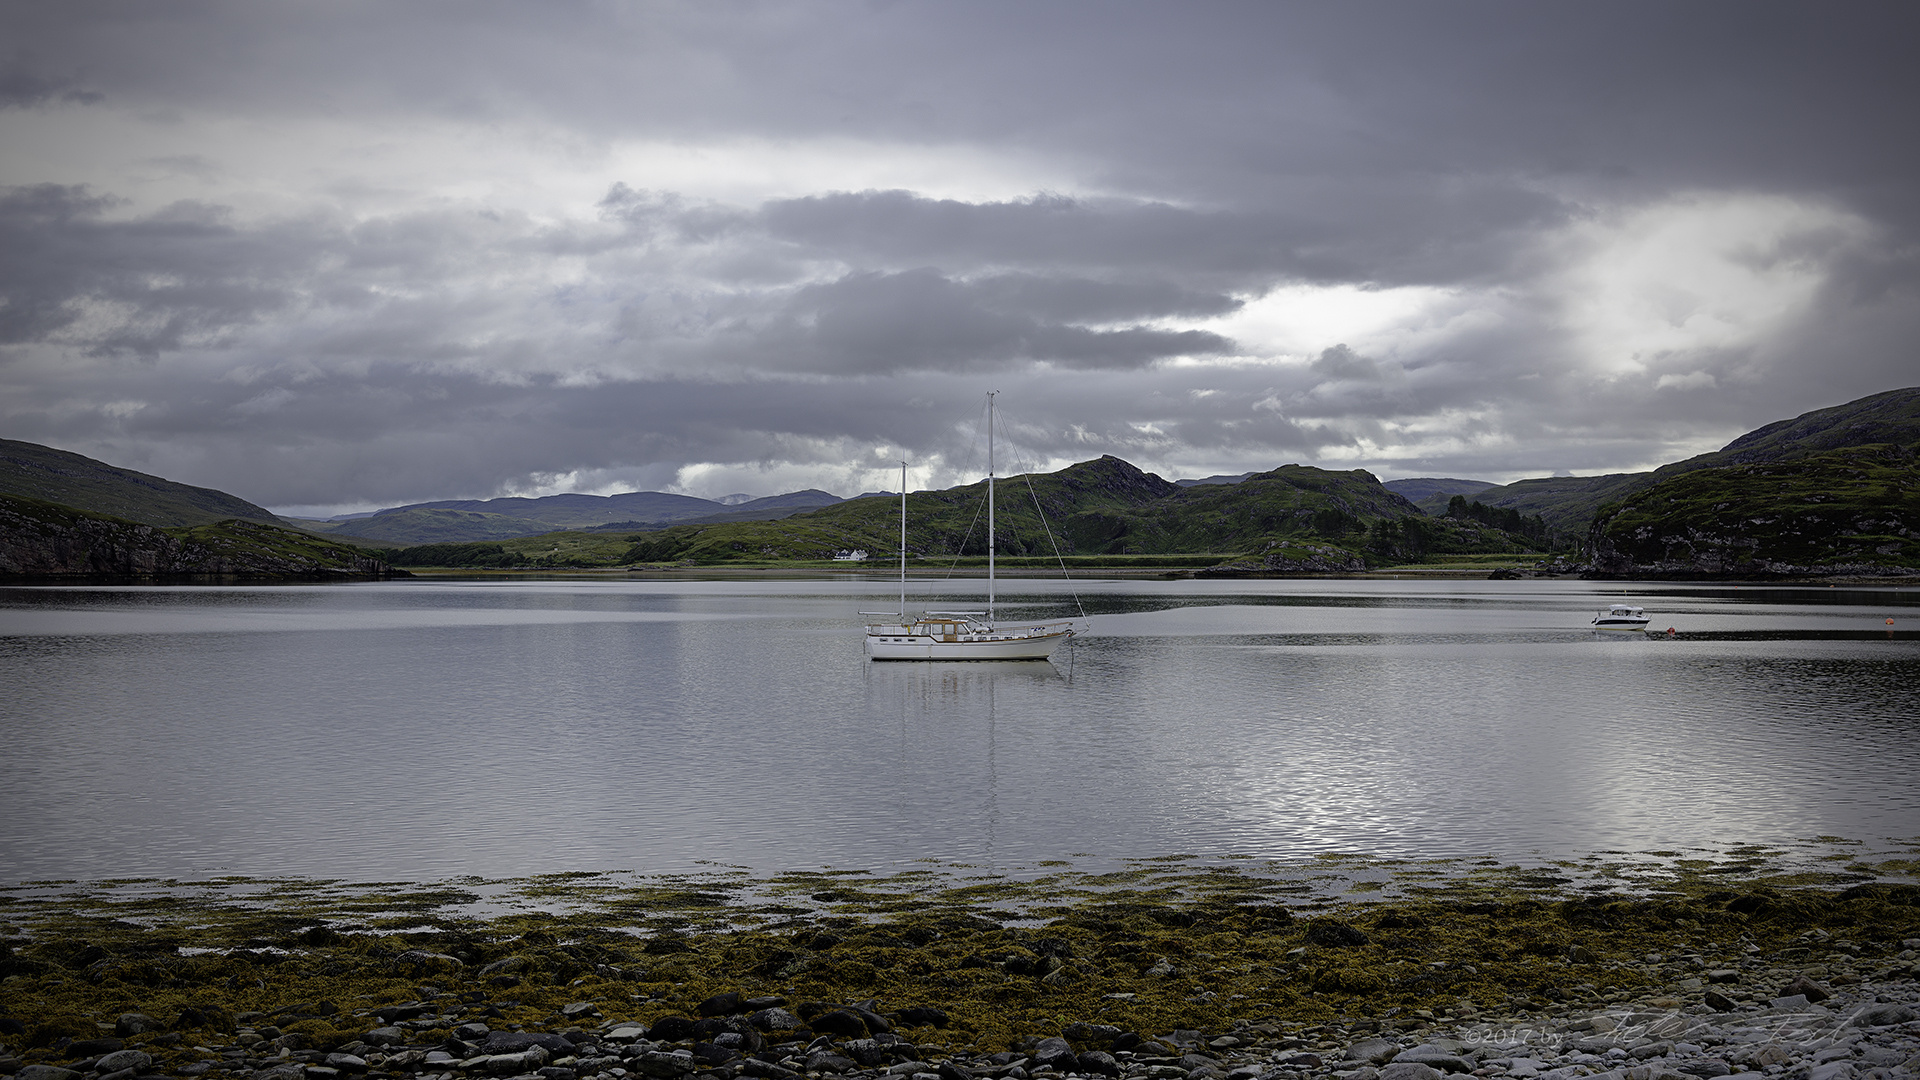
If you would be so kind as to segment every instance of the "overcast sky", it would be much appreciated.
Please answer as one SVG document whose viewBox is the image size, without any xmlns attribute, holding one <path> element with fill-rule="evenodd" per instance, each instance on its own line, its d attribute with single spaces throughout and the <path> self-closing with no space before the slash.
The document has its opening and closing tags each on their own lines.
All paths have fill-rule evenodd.
<svg viewBox="0 0 1920 1080">
<path fill-rule="evenodd" d="M 1169 478 L 1305 465 L 1497 480 L 1642 469 L 1712 448 L 1769 421 L 1920 381 L 1919 4 L 1708 2 L 924 3 L 12 2 L 0 7 L 0 432 L 300 513 L 336 513 L 431 499 L 651 489 L 702 495 L 895 488 L 903 456 L 918 487 L 974 480 L 985 465 L 975 426 L 985 392 L 998 389 L 1011 463 L 1050 469 L 1110 452 Z"/>
</svg>

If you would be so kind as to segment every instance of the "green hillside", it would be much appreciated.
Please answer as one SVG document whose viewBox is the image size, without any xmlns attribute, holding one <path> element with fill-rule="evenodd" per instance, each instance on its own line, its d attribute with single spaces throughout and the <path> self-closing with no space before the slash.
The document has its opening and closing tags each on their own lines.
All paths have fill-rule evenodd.
<svg viewBox="0 0 1920 1080">
<path fill-rule="evenodd" d="M 191 578 L 208 576 L 314 580 L 390 576 L 389 567 L 350 546 L 262 522 L 233 519 L 169 529 L 28 498 L 0 494 L 0 577 L 28 580 L 63 577 Z"/>
<path fill-rule="evenodd" d="M 1624 576 L 1724 574 L 1757 576 L 1882 567 L 1920 568 L 1920 441 L 1913 445 L 1879 444 L 1686 471 L 1667 478 L 1605 508 L 1593 524 L 1589 540 L 1596 570 Z"/>
<path fill-rule="evenodd" d="M 1601 507 L 1683 473 L 1738 464 L 1793 460 L 1837 449 L 1874 444 L 1911 445 L 1920 441 L 1920 387 L 1910 387 L 1874 395 L 1773 423 L 1732 440 L 1724 449 L 1665 465 L 1651 472 L 1529 479 L 1482 491 L 1470 497 L 1491 507 L 1516 509 L 1524 514 L 1542 516 L 1553 530 L 1562 534 L 1584 534 Z"/>
<path fill-rule="evenodd" d="M 1506 553 L 1530 550 L 1530 543 L 1483 523 L 1462 519 L 1429 519 L 1365 471 L 1335 472 L 1291 464 L 1234 484 L 1177 486 L 1109 455 L 1053 473 L 1008 478 L 1000 482 L 996 532 L 999 553 L 1014 558 L 1062 555 L 1116 557 L 1212 553 L 1266 560 L 1309 561 L 1301 552 L 1312 550 L 1315 563 L 1401 562 L 1436 553 Z M 878 555 L 898 550 L 899 501 L 879 498 L 855 500 L 776 522 L 675 526 L 637 536 L 627 558 L 636 562 L 715 562 L 830 558 L 835 552 L 862 549 Z M 974 556 L 986 553 L 983 482 L 942 491 L 909 494 L 907 550 L 913 556 Z M 1034 505 L 1045 508 L 1045 525 Z"/>
<path fill-rule="evenodd" d="M 776 521 L 674 526 L 638 537 L 632 558 L 636 561 L 726 561 L 744 559 L 822 559 L 844 550 L 892 551 L 898 550 L 900 502 L 889 497 L 851 500 Z M 1106 456 L 1052 473 L 1009 477 L 998 480 L 996 522 L 999 551 L 1009 555 L 1050 555 L 1054 551 L 1035 506 L 1036 498 L 1057 538 L 1064 519 L 1086 509 L 1118 509 L 1142 505 L 1183 489 L 1117 458 Z M 908 551 L 913 554 L 985 555 L 986 551 L 985 481 L 967 486 L 908 495 Z M 1062 539 L 1061 551 L 1074 550 Z"/>
<path fill-rule="evenodd" d="M 1290 464 L 1231 485 L 1199 485 L 1178 489 L 1151 503 L 1129 507 L 1085 509 L 1064 520 L 1061 528 L 1079 552 L 1115 554 L 1253 550 L 1268 540 L 1309 535 L 1337 539 L 1365 531 L 1370 519 L 1403 517 L 1420 513 L 1408 500 L 1387 490 L 1366 471 L 1336 472 Z"/>
<path fill-rule="evenodd" d="M 1761 427 L 1732 441 L 1724 449 L 1660 467 L 1652 475 L 1661 479 L 1696 469 L 1771 461 L 1793 460 L 1839 449 L 1885 444 L 1910 446 L 1920 441 L 1920 387 L 1910 387 L 1878 394 Z"/>
<path fill-rule="evenodd" d="M 168 528 L 202 524 L 235 518 L 278 524 L 281 520 L 266 509 L 218 490 L 190 486 L 110 465 L 81 455 L 26 442 L 0 439 L 0 494 L 44 501 L 133 522 Z"/>
</svg>

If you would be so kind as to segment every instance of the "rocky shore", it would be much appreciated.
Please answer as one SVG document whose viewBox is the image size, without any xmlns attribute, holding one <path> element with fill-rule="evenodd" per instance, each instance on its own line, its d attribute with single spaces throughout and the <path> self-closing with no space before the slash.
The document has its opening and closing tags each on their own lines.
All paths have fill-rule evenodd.
<svg viewBox="0 0 1920 1080">
<path fill-rule="evenodd" d="M 284 912 L 180 911 L 178 924 L 10 904 L 0 965 L 0 1072 L 26 1080 L 134 1080 L 154 1076 L 305 1080 L 428 1078 L 792 1080 L 1037 1080 L 1077 1076 L 1154 1080 L 1433 1080 L 1455 1074 L 1521 1080 L 1706 1080 L 1742 1072 L 1783 1080 L 1895 1080 L 1920 1073 L 1920 887 L 1879 882 L 1842 890 L 1733 887 L 1641 898 L 1496 896 L 1286 907 L 1226 893 L 1170 905 L 1127 895 L 1084 899 L 1040 917 L 990 918 L 978 903 L 798 916 L 780 903 L 691 932 L 608 927 L 602 917 L 450 919 L 389 931 Z"/>
</svg>

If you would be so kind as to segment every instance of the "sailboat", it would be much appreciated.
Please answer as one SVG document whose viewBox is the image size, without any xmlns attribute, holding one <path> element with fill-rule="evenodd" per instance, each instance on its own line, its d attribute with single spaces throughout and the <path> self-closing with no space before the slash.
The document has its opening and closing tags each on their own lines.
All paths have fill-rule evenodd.
<svg viewBox="0 0 1920 1080">
<path fill-rule="evenodd" d="M 988 468 L 987 487 L 988 593 L 985 611 L 928 610 L 911 619 L 906 615 L 906 463 L 902 462 L 900 542 L 900 609 L 896 612 L 860 612 L 866 616 L 892 616 L 894 621 L 866 624 L 865 653 L 874 660 L 1045 660 L 1061 644 L 1075 636 L 1074 624 L 1065 620 L 1000 625 L 995 621 L 994 464 L 994 393 L 988 393 Z"/>
</svg>

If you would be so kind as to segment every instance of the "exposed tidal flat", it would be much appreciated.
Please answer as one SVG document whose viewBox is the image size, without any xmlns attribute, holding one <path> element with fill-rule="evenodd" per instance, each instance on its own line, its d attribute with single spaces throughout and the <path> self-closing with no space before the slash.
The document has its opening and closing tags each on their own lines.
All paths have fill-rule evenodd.
<svg viewBox="0 0 1920 1080">
<path fill-rule="evenodd" d="M 695 875 L 563 874 L 516 880 L 354 884 L 300 879 L 27 883 L 4 890 L 0 1068 L 39 1080 L 155 1075 L 533 1077 L 937 1076 L 945 1080 L 1083 1075 L 1183 1080 L 1432 1080 L 1439 1075 L 1702 1080 L 1737 1072 L 1820 1080 L 1911 1075 L 1920 1046 L 1918 849 L 1871 856 L 1832 840 L 1798 849 L 1599 856 L 1534 864 L 1323 857 L 1290 863 L 1162 858 L 1096 874 L 1057 864 L 1013 877 L 947 865 L 888 875 L 826 871 L 760 876 L 720 867 Z"/>
<path fill-rule="evenodd" d="M 1080 1074 L 1152 1078 L 1433 1080 L 1423 1069 L 1505 1076 L 1713 1077 L 1722 1070 L 1827 1080 L 1910 1066 L 1920 798 L 1914 591 L 1528 582 L 1002 582 L 1003 610 L 1040 616 L 1085 603 L 1092 629 L 1052 664 L 874 665 L 859 657 L 857 613 L 894 595 L 874 580 L 401 582 L 341 587 L 0 589 L 0 799 L 1 1067 L 50 1080 L 151 1075 L 533 1077 L 939 1074 L 946 1080 Z M 1625 595 L 1677 635 L 1599 637 L 1585 626 L 1594 608 Z M 979 583 L 919 585 L 908 603 L 976 604 Z"/>
</svg>

